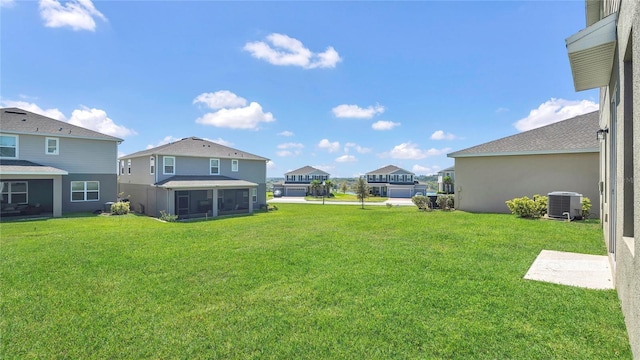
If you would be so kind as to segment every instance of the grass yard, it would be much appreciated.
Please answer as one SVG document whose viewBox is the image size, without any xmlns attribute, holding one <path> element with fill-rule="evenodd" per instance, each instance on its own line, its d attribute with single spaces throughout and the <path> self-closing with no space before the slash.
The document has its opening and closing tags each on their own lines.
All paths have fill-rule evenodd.
<svg viewBox="0 0 640 360">
<path fill-rule="evenodd" d="M 334 192 L 332 197 L 325 197 L 324 201 L 328 202 L 360 202 L 361 200 L 354 194 L 341 193 L 339 192 Z M 370 196 L 364 199 L 365 204 L 368 202 L 384 202 L 388 200 L 388 197 Z M 306 196 L 304 200 L 311 201 L 323 201 L 323 199 L 322 196 Z"/>
<path fill-rule="evenodd" d="M 524 280 L 524 274 L 542 249 L 605 254 L 599 223 L 523 220 L 509 215 L 473 214 L 461 212 L 419 212 L 415 207 L 317 206 L 298 204 L 278 204 L 279 210 L 248 216 L 187 223 L 165 223 L 141 216 L 94 216 L 23 222 L 0 223 L 0 357 L 5 358 L 60 358 L 83 359 L 125 358 L 286 359 L 386 359 L 390 358 L 463 359 L 631 359 L 631 353 L 616 291 L 590 290 Z"/>
</svg>

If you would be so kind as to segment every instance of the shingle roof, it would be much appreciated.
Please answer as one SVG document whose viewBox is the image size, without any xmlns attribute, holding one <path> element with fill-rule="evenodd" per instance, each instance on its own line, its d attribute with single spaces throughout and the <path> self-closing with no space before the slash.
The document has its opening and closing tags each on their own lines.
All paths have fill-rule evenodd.
<svg viewBox="0 0 640 360">
<path fill-rule="evenodd" d="M 488 156 L 515 155 L 540 154 L 594 152 L 600 151 L 596 133 L 599 128 L 599 112 L 595 111 L 517 134 L 475 146 L 448 154 L 447 156 L 452 158 L 459 157 Z"/>
<path fill-rule="evenodd" d="M 41 115 L 18 108 L 2 108 L 0 111 L 0 131 L 5 133 L 28 134 L 34 134 L 46 136 L 98 139 L 100 140 L 123 141 L 122 139 L 91 130 L 62 121 L 54 119 Z"/>
<path fill-rule="evenodd" d="M 144 150 L 121 157 L 120 159 L 124 159 L 154 155 L 179 156 L 206 157 L 242 159 L 257 160 L 269 160 L 266 158 L 259 156 L 236 149 L 195 137 L 188 137 L 180 140 L 149 149 Z"/>
<path fill-rule="evenodd" d="M 227 187 L 253 187 L 258 186 L 258 184 L 244 180 L 240 180 L 218 175 L 211 176 L 174 176 L 157 183 L 156 185 L 165 188 L 187 188 L 210 187 L 218 187 L 222 188 Z"/>
<path fill-rule="evenodd" d="M 54 167 L 43 165 L 24 160 L 14 160 L 2 159 L 0 162 L 0 174 L 5 175 L 68 175 L 68 172 Z"/>
<path fill-rule="evenodd" d="M 374 174 L 391 174 L 397 172 L 399 172 L 407 174 L 414 174 L 414 173 L 398 167 L 394 165 L 388 165 L 386 166 L 370 172 L 366 173 L 367 175 Z"/>
<path fill-rule="evenodd" d="M 304 167 L 285 173 L 285 175 L 305 175 L 315 173 L 320 173 L 325 175 L 329 175 L 330 174 L 326 172 L 315 168 L 310 166 L 304 166 Z"/>
</svg>

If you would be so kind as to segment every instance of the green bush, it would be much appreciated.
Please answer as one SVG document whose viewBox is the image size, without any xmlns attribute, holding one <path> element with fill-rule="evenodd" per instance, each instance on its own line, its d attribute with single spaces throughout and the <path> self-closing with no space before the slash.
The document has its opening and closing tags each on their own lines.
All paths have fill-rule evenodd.
<svg viewBox="0 0 640 360">
<path fill-rule="evenodd" d="M 532 200 L 526 196 L 519 198 L 515 198 L 511 200 L 506 201 L 506 204 L 511 212 L 514 214 L 524 218 L 539 218 L 546 215 L 547 211 L 548 197 L 535 194 Z"/>
<path fill-rule="evenodd" d="M 178 218 L 178 216 L 177 215 L 173 215 L 164 211 L 165 210 L 161 210 L 160 213 L 160 220 L 162 220 L 168 222 L 175 222 Z"/>
<path fill-rule="evenodd" d="M 111 214 L 114 215 L 124 215 L 129 213 L 130 211 L 130 203 L 128 202 L 118 201 L 111 205 Z"/>
<path fill-rule="evenodd" d="M 582 218 L 585 219 L 589 217 L 590 215 L 590 210 L 592 205 L 590 199 L 587 197 L 582 197 Z"/>
<path fill-rule="evenodd" d="M 423 196 L 417 195 L 419 196 L 415 196 L 412 198 L 412 202 L 421 210 L 430 210 L 430 200 L 428 196 Z"/>
<path fill-rule="evenodd" d="M 453 208 L 454 206 L 454 195 L 438 195 L 436 199 L 436 203 L 440 209 L 445 210 L 449 210 Z"/>
</svg>

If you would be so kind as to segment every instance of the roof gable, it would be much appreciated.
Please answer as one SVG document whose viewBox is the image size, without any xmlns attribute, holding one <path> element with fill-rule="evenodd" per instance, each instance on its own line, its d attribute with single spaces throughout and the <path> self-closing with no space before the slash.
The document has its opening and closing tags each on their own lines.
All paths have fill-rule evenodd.
<svg viewBox="0 0 640 360">
<path fill-rule="evenodd" d="M 408 174 L 415 175 L 414 173 L 398 167 L 399 166 L 392 165 L 388 165 L 386 166 L 370 172 L 366 173 L 367 175 L 380 174 Z"/>
<path fill-rule="evenodd" d="M 188 137 L 177 141 L 127 155 L 120 158 L 123 159 L 154 155 L 173 156 L 202 157 L 259 160 L 267 161 L 269 159 L 249 153 L 196 137 Z"/>
<path fill-rule="evenodd" d="M 326 172 L 310 166 L 304 166 L 304 167 L 285 173 L 285 175 L 324 175 L 328 175 L 330 174 Z"/>
<path fill-rule="evenodd" d="M 452 158 L 459 157 L 488 156 L 519 155 L 564 153 L 599 152 L 599 146 L 595 133 L 599 128 L 599 111 L 595 111 L 534 129 L 475 146 L 448 154 L 447 156 Z"/>
<path fill-rule="evenodd" d="M 29 134 L 48 136 L 76 138 L 80 138 L 115 141 L 119 142 L 123 141 L 122 139 L 71 124 L 67 122 L 54 119 L 41 115 L 18 108 L 0 108 L 0 121 L 2 125 L 1 130 L 4 133 Z"/>
</svg>

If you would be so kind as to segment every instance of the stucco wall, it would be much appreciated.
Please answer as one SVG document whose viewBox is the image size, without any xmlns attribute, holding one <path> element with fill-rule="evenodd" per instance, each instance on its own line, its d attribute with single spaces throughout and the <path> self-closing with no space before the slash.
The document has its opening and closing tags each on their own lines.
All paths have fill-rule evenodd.
<svg viewBox="0 0 640 360">
<path fill-rule="evenodd" d="M 456 181 L 455 186 L 455 209 L 473 212 L 510 213 L 505 202 L 516 197 L 527 196 L 531 198 L 534 194 L 546 195 L 554 191 L 571 191 L 580 193 L 592 200 L 592 217 L 599 217 L 598 203 L 599 159 L 598 153 L 580 153 L 574 154 L 533 155 L 474 157 L 461 157 L 455 158 Z"/>
</svg>

